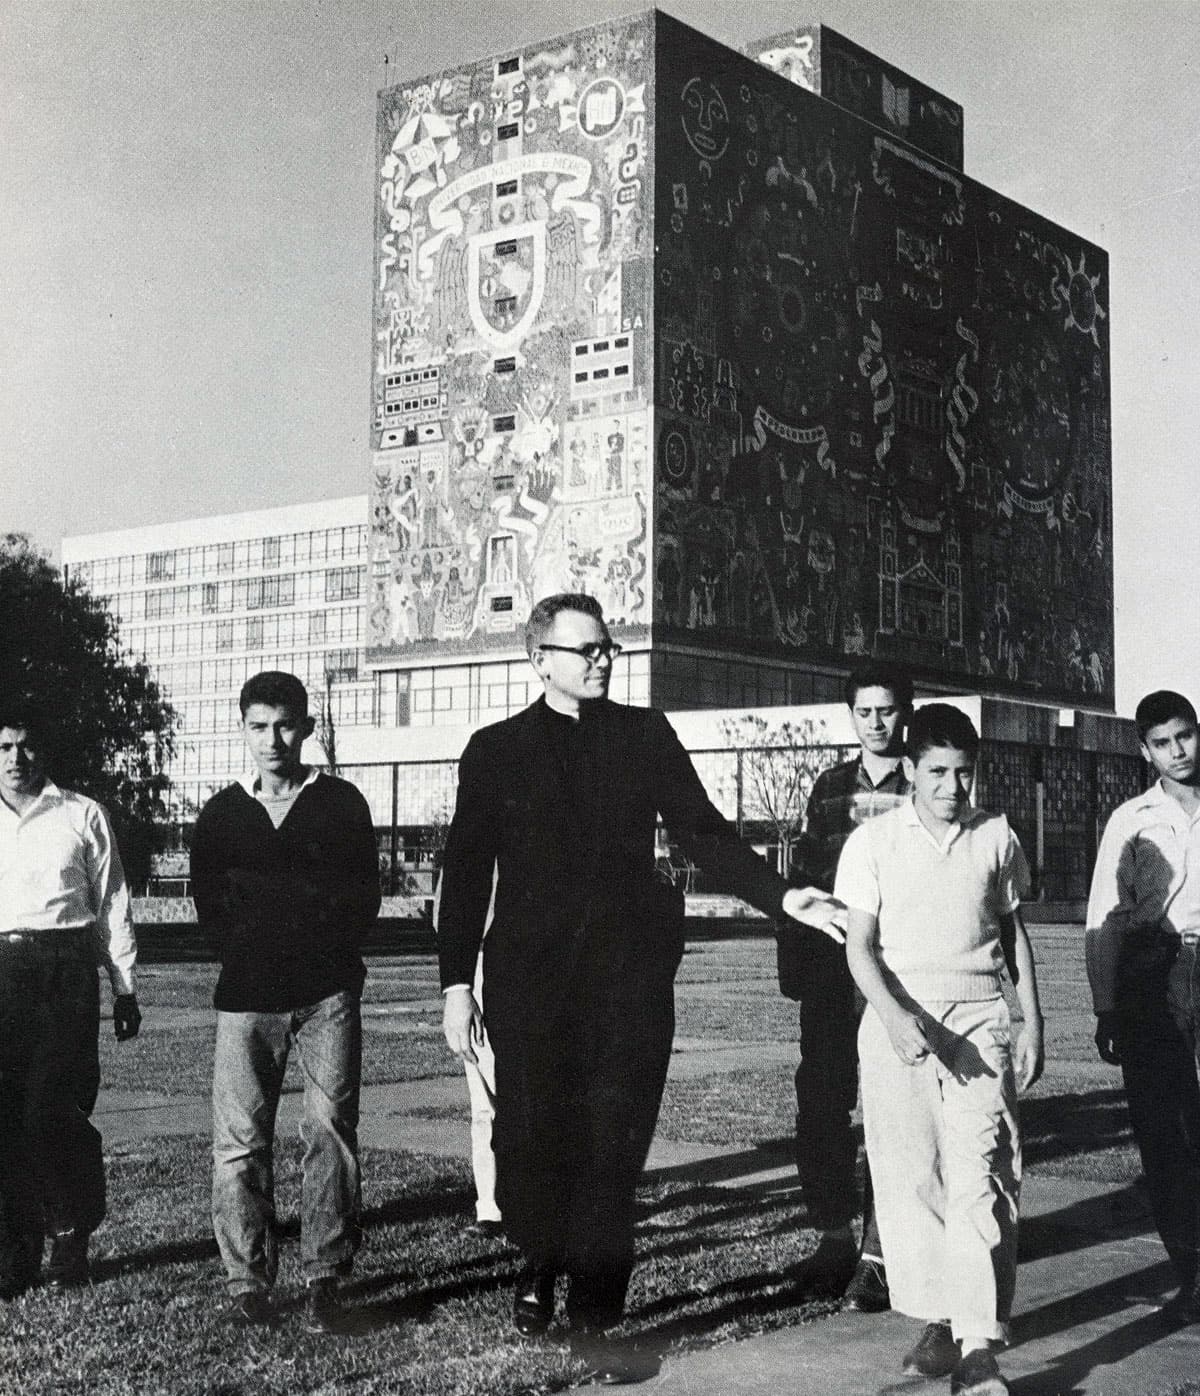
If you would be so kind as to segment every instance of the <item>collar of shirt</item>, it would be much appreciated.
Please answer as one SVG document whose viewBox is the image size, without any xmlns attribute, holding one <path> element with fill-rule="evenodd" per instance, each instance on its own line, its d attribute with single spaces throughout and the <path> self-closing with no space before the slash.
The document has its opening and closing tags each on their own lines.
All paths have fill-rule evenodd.
<svg viewBox="0 0 1200 1396">
<path fill-rule="evenodd" d="M 50 805 L 61 803 L 63 798 L 62 790 L 47 778 L 34 801 L 20 813 L 14 810 L 5 802 L 0 799 L 0 816 L 8 822 L 10 827 L 15 827 Z"/>
<path fill-rule="evenodd" d="M 1136 806 L 1137 811 L 1154 810 L 1165 814 L 1173 827 L 1185 829 L 1200 820 L 1200 806 L 1191 814 L 1167 791 L 1160 777 L 1141 797 Z"/>
<path fill-rule="evenodd" d="M 880 773 L 877 780 L 868 767 L 866 754 L 860 754 L 858 762 L 857 780 L 861 788 L 873 790 L 881 789 L 890 783 L 901 783 L 903 779 L 901 758 L 877 758 L 876 770 Z M 885 761 L 889 763 L 886 769 L 882 768 Z"/>
<path fill-rule="evenodd" d="M 238 778 L 237 783 L 253 798 L 257 798 L 259 791 L 259 776 L 255 774 L 244 774 Z M 307 779 L 293 792 L 296 796 L 305 788 L 316 780 L 321 773 L 317 767 L 311 767 Z"/>
<path fill-rule="evenodd" d="M 966 815 L 954 821 L 940 841 L 925 825 L 915 807 L 915 797 L 910 795 L 903 805 L 899 806 L 900 816 L 905 824 L 916 829 L 941 852 L 946 852 L 963 831 L 970 828 L 983 817 L 983 812 L 973 808 L 968 809 Z"/>
</svg>

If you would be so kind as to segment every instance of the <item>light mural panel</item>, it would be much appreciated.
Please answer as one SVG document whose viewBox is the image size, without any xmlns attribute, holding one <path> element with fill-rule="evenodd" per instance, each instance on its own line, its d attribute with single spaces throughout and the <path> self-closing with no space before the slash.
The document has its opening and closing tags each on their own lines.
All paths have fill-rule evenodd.
<svg viewBox="0 0 1200 1396">
<path fill-rule="evenodd" d="M 429 656 L 513 650 L 532 603 L 555 590 L 586 590 L 598 596 L 616 628 L 627 634 L 649 625 L 651 598 L 647 574 L 650 479 L 649 367 L 652 152 L 652 22 L 645 16 L 604 25 L 379 94 L 368 656 L 376 664 L 418 663 Z"/>
</svg>

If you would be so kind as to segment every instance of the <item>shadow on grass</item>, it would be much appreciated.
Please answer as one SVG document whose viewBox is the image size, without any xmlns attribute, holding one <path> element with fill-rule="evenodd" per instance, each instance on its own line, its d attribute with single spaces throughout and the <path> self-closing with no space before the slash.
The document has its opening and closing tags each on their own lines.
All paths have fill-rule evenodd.
<svg viewBox="0 0 1200 1396">
<path fill-rule="evenodd" d="M 1051 1163 L 1064 1158 L 1133 1146 L 1133 1141 L 1125 1093 L 1120 1087 L 1089 1091 L 1027 1096 L 1021 1100 L 1021 1128 L 1026 1166 Z"/>
</svg>

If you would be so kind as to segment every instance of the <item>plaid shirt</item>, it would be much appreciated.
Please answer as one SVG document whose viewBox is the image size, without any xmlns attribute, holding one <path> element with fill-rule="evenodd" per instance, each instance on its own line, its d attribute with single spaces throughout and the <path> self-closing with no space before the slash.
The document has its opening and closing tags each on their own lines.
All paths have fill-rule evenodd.
<svg viewBox="0 0 1200 1396">
<path fill-rule="evenodd" d="M 825 770 L 817 777 L 808 801 L 801 857 L 805 873 L 815 885 L 826 891 L 832 892 L 841 849 L 855 828 L 874 817 L 900 805 L 909 797 L 912 788 L 899 763 L 877 786 L 873 785 L 859 756 Z"/>
</svg>

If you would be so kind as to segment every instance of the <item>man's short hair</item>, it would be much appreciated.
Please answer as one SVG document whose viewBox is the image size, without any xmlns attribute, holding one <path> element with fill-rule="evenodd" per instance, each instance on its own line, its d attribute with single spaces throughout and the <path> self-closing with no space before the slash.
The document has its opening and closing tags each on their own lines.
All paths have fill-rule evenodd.
<svg viewBox="0 0 1200 1396">
<path fill-rule="evenodd" d="M 1142 698 L 1134 712 L 1139 741 L 1144 742 L 1149 730 L 1173 719 L 1178 718 L 1193 725 L 1197 725 L 1197 715 L 1193 704 L 1185 697 L 1177 692 L 1169 690 L 1157 690 Z"/>
<path fill-rule="evenodd" d="M 531 655 L 545 639 L 559 613 L 565 611 L 575 611 L 591 617 L 604 624 L 604 615 L 599 603 L 591 594 L 580 593 L 558 593 L 542 598 L 532 609 L 525 626 L 525 641 L 527 653 Z"/>
<path fill-rule="evenodd" d="M 913 707 L 913 682 L 906 673 L 885 661 L 867 660 L 852 669 L 846 681 L 845 690 L 845 699 L 848 707 L 853 708 L 859 691 L 872 687 L 884 688 L 891 692 L 897 706 L 906 711 Z"/>
<path fill-rule="evenodd" d="M 25 731 L 31 739 L 34 749 L 41 753 L 48 734 L 46 726 L 34 703 L 30 699 L 18 697 L 0 701 L 0 728 Z"/>
<path fill-rule="evenodd" d="M 906 754 L 915 765 L 924 753 L 932 748 L 945 747 L 961 751 L 973 760 L 977 756 L 980 744 L 979 734 L 970 718 L 957 707 L 944 703 L 930 703 L 916 710 L 908 722 Z"/>
<path fill-rule="evenodd" d="M 308 695 L 305 686 L 296 675 L 283 671 L 262 671 L 250 677 L 242 687 L 239 698 L 240 713 L 244 717 L 250 705 L 259 704 L 274 707 L 287 708 L 300 717 L 308 716 Z"/>
</svg>

